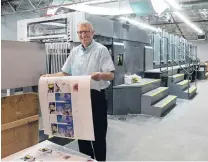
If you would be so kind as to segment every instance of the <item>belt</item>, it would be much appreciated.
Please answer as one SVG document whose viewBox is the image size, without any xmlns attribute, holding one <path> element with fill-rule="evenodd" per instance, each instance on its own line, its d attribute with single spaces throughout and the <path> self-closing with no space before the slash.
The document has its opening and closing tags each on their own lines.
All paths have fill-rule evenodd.
<svg viewBox="0 0 208 162">
<path fill-rule="evenodd" d="M 101 89 L 101 92 L 104 93 L 105 93 L 105 90 L 107 89 Z"/>
<path fill-rule="evenodd" d="M 107 89 L 101 89 L 100 91 L 92 89 L 91 90 L 91 91 L 95 91 L 103 93 L 105 93 L 105 90 Z"/>
</svg>

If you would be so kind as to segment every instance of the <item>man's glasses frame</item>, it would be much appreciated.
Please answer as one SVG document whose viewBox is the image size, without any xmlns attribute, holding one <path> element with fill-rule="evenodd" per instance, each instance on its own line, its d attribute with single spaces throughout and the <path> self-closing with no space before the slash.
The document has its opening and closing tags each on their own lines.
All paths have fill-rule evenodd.
<svg viewBox="0 0 208 162">
<path fill-rule="evenodd" d="M 88 31 L 77 31 L 77 32 L 80 36 L 82 33 L 87 34 L 93 31 L 90 30 Z"/>
</svg>

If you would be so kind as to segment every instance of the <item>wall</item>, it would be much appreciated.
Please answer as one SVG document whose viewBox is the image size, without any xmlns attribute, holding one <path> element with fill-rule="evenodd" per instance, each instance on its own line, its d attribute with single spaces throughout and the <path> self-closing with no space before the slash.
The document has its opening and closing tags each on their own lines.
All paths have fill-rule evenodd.
<svg viewBox="0 0 208 162">
<path fill-rule="evenodd" d="M 198 57 L 199 57 L 201 62 L 203 62 L 208 61 L 208 41 L 193 41 L 192 44 L 197 46 L 198 53 Z"/>
<path fill-rule="evenodd" d="M 17 40 L 17 22 L 18 20 L 27 19 L 33 18 L 40 17 L 40 13 L 26 12 L 25 13 L 21 13 L 9 15 L 1 16 L 1 40 Z"/>
</svg>

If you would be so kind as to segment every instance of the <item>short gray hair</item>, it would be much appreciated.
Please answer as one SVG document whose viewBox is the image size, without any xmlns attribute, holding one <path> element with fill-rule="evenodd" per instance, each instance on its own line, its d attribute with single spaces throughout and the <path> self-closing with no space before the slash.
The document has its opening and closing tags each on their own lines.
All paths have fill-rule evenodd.
<svg viewBox="0 0 208 162">
<path fill-rule="evenodd" d="M 94 28 L 92 23 L 86 20 L 82 20 L 84 21 L 80 21 L 77 26 L 82 25 L 87 25 L 91 26 L 93 32 L 94 30 Z"/>
</svg>

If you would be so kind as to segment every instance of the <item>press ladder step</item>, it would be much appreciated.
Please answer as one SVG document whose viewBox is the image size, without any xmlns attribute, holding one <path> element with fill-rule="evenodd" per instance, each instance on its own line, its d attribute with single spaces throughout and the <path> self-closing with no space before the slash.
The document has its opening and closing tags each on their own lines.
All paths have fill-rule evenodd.
<svg viewBox="0 0 208 162">
<path fill-rule="evenodd" d="M 168 87 L 159 87 L 142 95 L 142 104 L 152 104 L 150 105 L 154 104 L 163 98 L 167 96 L 168 96 Z"/>
<path fill-rule="evenodd" d="M 184 74 L 176 74 L 172 76 L 169 76 L 169 81 L 170 85 L 172 83 L 177 83 L 183 80 L 184 80 Z"/>
<path fill-rule="evenodd" d="M 184 90 L 188 88 L 189 84 L 190 81 L 188 80 L 183 80 L 183 81 L 176 83 L 178 84 L 175 84 L 179 86 L 181 90 Z"/>
<path fill-rule="evenodd" d="M 168 96 L 154 105 L 152 106 L 163 109 L 165 108 L 168 108 L 168 106 L 171 106 L 175 104 L 177 97 L 177 96 L 170 95 Z"/>
<path fill-rule="evenodd" d="M 195 93 L 196 95 L 197 87 L 193 86 L 189 88 L 189 91 L 188 89 L 184 91 L 188 96 L 188 92 L 189 94 L 189 98 L 191 98 Z"/>
<path fill-rule="evenodd" d="M 168 87 L 159 87 L 155 89 L 144 94 L 144 95 L 151 96 L 152 96 L 152 97 L 157 95 L 162 92 L 168 89 Z"/>
</svg>

